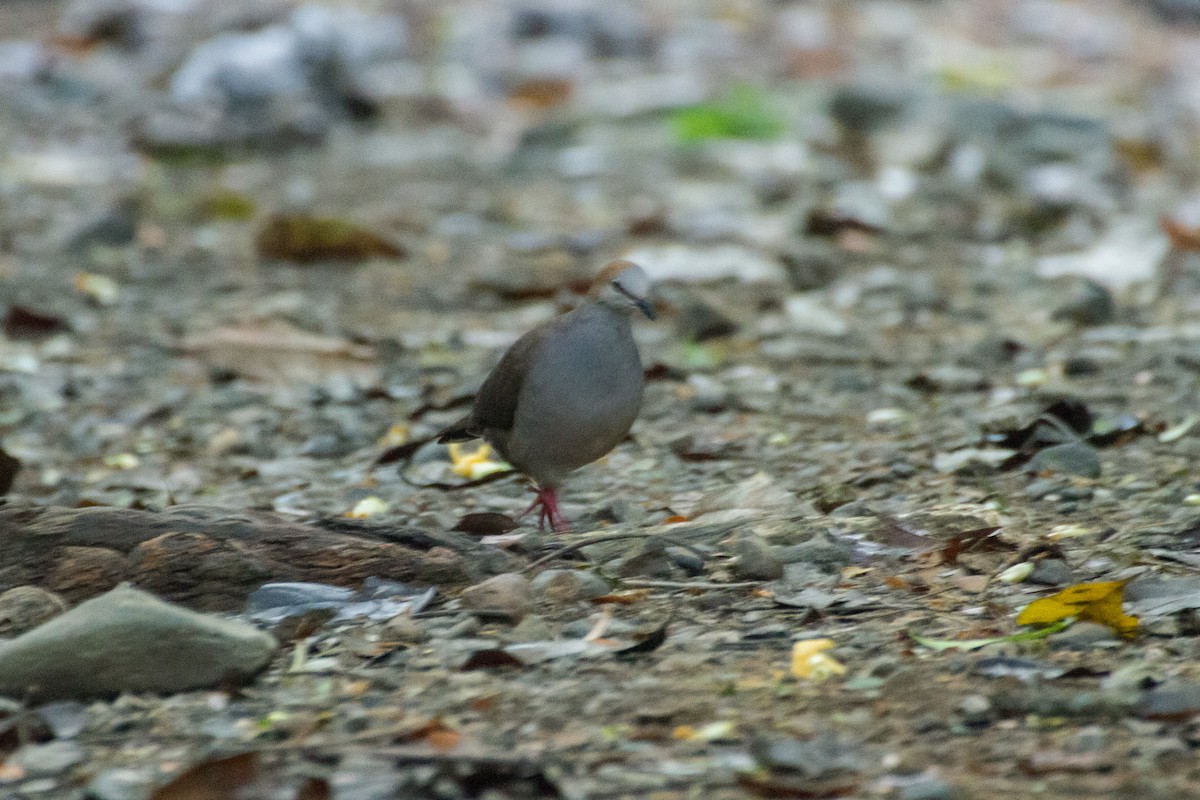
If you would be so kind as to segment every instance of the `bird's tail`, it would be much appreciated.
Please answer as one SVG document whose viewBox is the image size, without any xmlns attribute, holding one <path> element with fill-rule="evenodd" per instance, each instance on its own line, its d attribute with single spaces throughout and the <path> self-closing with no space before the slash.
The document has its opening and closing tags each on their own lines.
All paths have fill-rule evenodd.
<svg viewBox="0 0 1200 800">
<path fill-rule="evenodd" d="M 449 426 L 440 433 L 436 442 L 444 444 L 469 441 L 480 437 L 472 429 L 471 415 L 468 414 Z"/>
</svg>

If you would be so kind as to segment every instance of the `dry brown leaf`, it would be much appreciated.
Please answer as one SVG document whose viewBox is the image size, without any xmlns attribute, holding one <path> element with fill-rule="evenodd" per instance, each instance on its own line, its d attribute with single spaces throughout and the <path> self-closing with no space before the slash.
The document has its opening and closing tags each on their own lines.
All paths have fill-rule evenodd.
<svg viewBox="0 0 1200 800">
<path fill-rule="evenodd" d="M 329 800 L 333 797 L 331 788 L 329 782 L 320 778 L 308 778 L 300 787 L 295 800 Z"/>
<path fill-rule="evenodd" d="M 1175 249 L 1195 252 L 1200 251 L 1200 227 L 1188 226 L 1164 216 L 1160 220 L 1162 229 Z"/>
<path fill-rule="evenodd" d="M 435 750 L 444 751 L 454 750 L 461 742 L 463 737 L 461 733 L 446 727 L 442 727 L 430 732 L 426 738 L 427 743 Z"/>
<path fill-rule="evenodd" d="M 211 760 L 192 766 L 152 793 L 149 800 L 227 800 L 254 783 L 258 775 L 258 755 L 251 752 Z"/>
<path fill-rule="evenodd" d="M 377 371 L 374 349 L 341 338 L 306 332 L 281 321 L 268 321 L 235 324 L 188 336 L 181 344 L 185 352 L 201 359 L 211 368 L 254 379 L 283 383 L 320 381 L 332 374 L 350 374 L 373 380 Z"/>
<path fill-rule="evenodd" d="M 631 605 L 639 602 L 643 600 L 651 594 L 651 589 L 637 589 L 604 595 L 592 598 L 590 602 L 596 605 L 612 604 L 623 605 Z"/>
<path fill-rule="evenodd" d="M 260 255 L 265 258 L 306 263 L 331 260 L 348 261 L 361 260 L 372 257 L 403 258 L 406 254 L 403 247 L 351 222 L 333 217 L 323 217 L 304 214 L 278 214 L 270 217 L 256 235 L 255 244 Z"/>
<path fill-rule="evenodd" d="M 961 590 L 967 593 L 976 594 L 983 592 L 988 586 L 990 579 L 988 575 L 959 575 L 954 578 L 955 585 Z"/>
<path fill-rule="evenodd" d="M 533 109 L 548 109 L 565 103 L 571 96 L 574 90 L 574 84 L 566 79 L 544 78 L 542 79 L 529 79 L 513 87 L 509 92 L 509 99 L 515 106 Z"/>
</svg>

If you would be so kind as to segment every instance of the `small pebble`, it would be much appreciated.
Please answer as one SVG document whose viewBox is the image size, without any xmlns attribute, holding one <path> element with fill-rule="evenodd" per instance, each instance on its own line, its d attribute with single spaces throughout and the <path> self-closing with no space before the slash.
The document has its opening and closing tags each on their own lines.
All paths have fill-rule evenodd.
<svg viewBox="0 0 1200 800">
<path fill-rule="evenodd" d="M 462 597 L 467 607 L 474 611 L 505 616 L 514 621 L 518 621 L 528 613 L 532 606 L 532 595 L 529 583 L 523 576 L 515 573 L 503 573 L 463 590 Z"/>
<path fill-rule="evenodd" d="M 760 537 L 750 533 L 744 533 L 739 536 L 734 548 L 736 559 L 735 569 L 739 577 L 748 580 L 775 580 L 783 577 L 784 563 L 776 549 Z"/>
</svg>

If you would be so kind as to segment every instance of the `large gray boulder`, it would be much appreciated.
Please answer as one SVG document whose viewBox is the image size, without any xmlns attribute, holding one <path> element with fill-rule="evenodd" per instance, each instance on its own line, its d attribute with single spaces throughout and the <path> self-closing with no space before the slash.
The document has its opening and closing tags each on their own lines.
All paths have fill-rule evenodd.
<svg viewBox="0 0 1200 800">
<path fill-rule="evenodd" d="M 184 609 L 129 586 L 120 586 L 75 608 L 0 646 L 0 695 L 23 699 L 32 695 L 40 700 L 105 697 L 122 692 L 168 693 L 247 681 L 267 666 L 278 645 L 274 638 L 250 625 Z"/>
</svg>

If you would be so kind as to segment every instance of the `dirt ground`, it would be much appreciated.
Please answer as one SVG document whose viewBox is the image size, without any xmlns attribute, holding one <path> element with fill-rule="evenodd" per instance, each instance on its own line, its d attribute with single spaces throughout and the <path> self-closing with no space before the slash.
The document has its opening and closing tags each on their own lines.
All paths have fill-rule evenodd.
<svg viewBox="0 0 1200 800">
<path fill-rule="evenodd" d="M 1192 3 L 1043 0 L 835 3 L 436 4 L 394 1 L 343 5 L 404 21 L 409 43 L 389 62 L 338 62 L 350 75 L 273 95 L 287 74 L 241 89 L 236 71 L 205 86 L 228 96 L 192 106 L 175 79 L 198 42 L 285 24 L 294 4 L 178 3 L 187 26 L 149 2 L 0 4 L 0 287 L 0 487 L 0 590 L 37 586 L 73 605 L 126 581 L 192 608 L 255 622 L 282 641 L 272 665 L 248 685 L 159 696 L 131 693 L 70 707 L 80 723 L 65 734 L 22 697 L 0 708 L 0 793 L 11 798 L 732 798 L 736 797 L 963 798 L 1200 797 L 1200 579 L 1200 10 Z M 530 501 L 526 483 L 431 441 L 465 409 L 487 370 L 518 334 L 577 302 L 590 275 L 616 256 L 641 262 L 655 280 L 658 321 L 635 324 L 649 383 L 631 438 L 562 488 L 572 532 L 552 535 L 515 516 Z M 414 612 L 328 618 L 305 608 L 267 622 L 245 606 L 255 587 L 280 580 L 359 587 L 371 576 L 437 592 Z M 1027 626 L 1016 619 L 1029 604 L 1080 584 L 1099 598 Z M 481 605 L 468 587 L 515 572 L 504 597 Z M 792 651 L 806 640 L 830 640 L 814 663 Z M 0 637 L 31 627 L 5 607 Z"/>
</svg>

